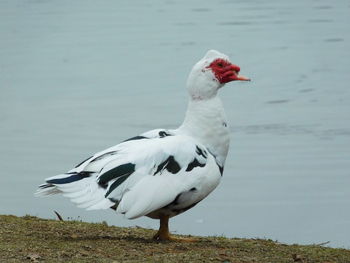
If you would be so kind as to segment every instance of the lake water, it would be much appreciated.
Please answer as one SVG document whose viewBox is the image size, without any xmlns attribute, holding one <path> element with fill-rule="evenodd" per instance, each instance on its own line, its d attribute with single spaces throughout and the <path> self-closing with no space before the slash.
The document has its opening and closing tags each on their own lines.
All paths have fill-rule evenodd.
<svg viewBox="0 0 350 263">
<path fill-rule="evenodd" d="M 171 230 L 176 233 L 200 235 L 221 235 L 232 237 L 268 238 L 282 242 L 307 244 L 329 242 L 329 246 L 350 248 L 350 14 L 350 2 L 345 0 L 285 1 L 276 0 L 268 1 L 160 1 L 11 1 L 2 0 L 0 7 L 0 214 L 30 215 L 54 219 L 53 209 L 63 216 L 86 221 L 107 221 L 110 225 L 158 228 L 158 221 L 145 218 L 129 221 L 111 211 L 88 212 L 77 208 L 63 197 L 35 198 L 33 193 L 44 178 L 64 172 L 95 152 L 150 129 L 157 128 L 173 128 L 181 124 L 187 104 L 187 96 L 184 85 L 191 66 L 210 49 L 216 49 L 229 55 L 234 63 L 239 65 L 243 74 L 252 78 L 252 83 L 230 83 L 221 92 L 232 131 L 230 150 L 222 183 L 210 196 L 193 209 L 171 220 Z"/>
</svg>

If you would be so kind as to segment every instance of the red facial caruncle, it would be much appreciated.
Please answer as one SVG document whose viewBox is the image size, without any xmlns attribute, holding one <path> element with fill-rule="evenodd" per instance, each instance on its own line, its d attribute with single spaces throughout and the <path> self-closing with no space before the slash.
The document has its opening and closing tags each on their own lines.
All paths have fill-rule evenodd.
<svg viewBox="0 0 350 263">
<path fill-rule="evenodd" d="M 213 61 L 207 68 L 210 68 L 219 82 L 222 84 L 228 83 L 228 82 L 236 80 L 246 81 L 250 81 L 250 79 L 244 76 L 240 75 L 239 76 L 240 67 L 231 63 L 225 59 L 219 58 Z"/>
</svg>

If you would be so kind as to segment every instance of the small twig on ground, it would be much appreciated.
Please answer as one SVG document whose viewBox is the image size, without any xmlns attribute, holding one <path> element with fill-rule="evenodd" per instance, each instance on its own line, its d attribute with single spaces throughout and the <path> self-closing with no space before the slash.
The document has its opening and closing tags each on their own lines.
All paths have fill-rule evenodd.
<svg viewBox="0 0 350 263">
<path fill-rule="evenodd" d="M 64 221 L 60 214 L 56 211 L 54 209 L 54 212 L 60 221 Z"/>
</svg>

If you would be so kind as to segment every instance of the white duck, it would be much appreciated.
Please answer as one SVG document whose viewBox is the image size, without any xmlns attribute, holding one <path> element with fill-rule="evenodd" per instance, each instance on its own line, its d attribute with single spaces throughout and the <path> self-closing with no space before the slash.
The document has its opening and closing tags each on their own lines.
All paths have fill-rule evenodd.
<svg viewBox="0 0 350 263">
<path fill-rule="evenodd" d="M 211 49 L 193 68 L 188 78 L 187 87 L 190 97 L 187 112 L 183 124 L 177 129 L 172 130 L 160 129 L 152 130 L 127 140 L 117 145 L 95 154 L 78 165 L 67 173 L 47 178 L 45 184 L 40 185 L 36 193 L 39 197 L 61 193 L 79 206 L 90 210 L 111 208 L 131 219 L 143 216 L 160 219 L 160 227 L 153 239 L 160 240 L 175 240 L 170 235 L 168 227 L 169 218 L 179 214 L 193 207 L 217 187 L 222 176 L 225 162 L 229 147 L 229 131 L 222 103 L 217 94 L 218 90 L 226 83 L 236 80 L 248 81 L 246 77 L 239 75 L 240 68 L 230 62 L 228 56 Z"/>
</svg>

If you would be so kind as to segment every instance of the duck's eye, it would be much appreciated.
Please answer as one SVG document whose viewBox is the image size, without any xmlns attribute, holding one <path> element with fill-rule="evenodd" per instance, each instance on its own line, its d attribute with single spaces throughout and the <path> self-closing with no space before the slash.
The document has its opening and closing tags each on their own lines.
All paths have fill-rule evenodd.
<svg viewBox="0 0 350 263">
<path fill-rule="evenodd" d="M 219 62 L 218 64 L 217 62 L 217 66 L 221 68 L 223 67 L 223 63 Z"/>
</svg>

